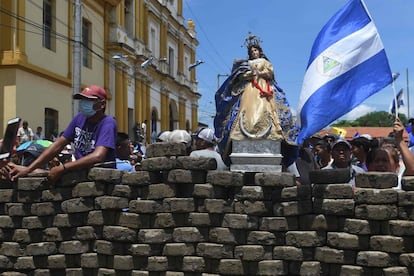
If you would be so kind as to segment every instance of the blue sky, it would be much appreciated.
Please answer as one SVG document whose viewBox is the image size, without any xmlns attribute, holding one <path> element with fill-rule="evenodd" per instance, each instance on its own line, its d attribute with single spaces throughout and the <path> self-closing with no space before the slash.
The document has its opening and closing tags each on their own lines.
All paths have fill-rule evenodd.
<svg viewBox="0 0 414 276">
<path fill-rule="evenodd" d="M 200 59 L 205 62 L 197 67 L 198 90 L 202 96 L 199 102 L 199 121 L 206 123 L 213 127 L 212 118 L 215 114 L 214 96 L 218 82 L 223 82 L 225 78 L 217 76 L 230 73 L 233 59 L 247 57 L 246 49 L 242 45 L 249 31 L 261 38 L 263 50 L 273 64 L 277 82 L 284 90 L 293 109 L 297 109 L 304 74 L 314 40 L 323 26 L 336 11 L 346 4 L 348 0 L 291 0 L 287 1 L 277 0 L 183 0 L 184 16 L 185 20 L 191 18 L 195 23 L 199 45 L 197 49 L 196 59 Z M 410 95 L 414 90 L 411 79 L 414 74 L 412 63 L 414 51 L 414 0 L 364 0 L 382 39 L 389 61 L 392 72 L 398 72 L 402 75 L 395 82 L 396 91 L 403 87 L 406 94 L 408 68 L 409 85 Z M 387 111 L 393 98 L 392 86 L 388 86 L 368 99 L 355 109 L 340 119 L 351 120 L 373 111 Z M 410 117 L 414 117 L 414 100 L 411 96 L 410 103 Z M 405 94 L 405 105 L 399 112 L 407 114 L 407 95 Z"/>
</svg>

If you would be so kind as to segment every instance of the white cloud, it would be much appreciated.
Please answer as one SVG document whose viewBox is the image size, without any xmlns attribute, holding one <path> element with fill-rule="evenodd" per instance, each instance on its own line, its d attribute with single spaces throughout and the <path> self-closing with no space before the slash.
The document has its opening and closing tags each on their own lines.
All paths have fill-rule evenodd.
<svg viewBox="0 0 414 276">
<path fill-rule="evenodd" d="M 346 120 L 350 120 L 350 121 L 354 120 L 371 112 L 377 111 L 375 110 L 377 109 L 369 105 L 361 104 L 345 115 L 340 119 Z"/>
</svg>

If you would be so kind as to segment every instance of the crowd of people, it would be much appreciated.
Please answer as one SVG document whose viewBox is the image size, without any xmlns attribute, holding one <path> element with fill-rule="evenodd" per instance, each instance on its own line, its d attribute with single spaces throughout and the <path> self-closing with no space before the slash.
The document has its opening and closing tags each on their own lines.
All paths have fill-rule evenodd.
<svg viewBox="0 0 414 276">
<path fill-rule="evenodd" d="M 342 169 L 349 168 L 351 177 L 349 184 L 355 185 L 355 175 L 359 173 L 370 172 L 389 172 L 397 174 L 399 182 L 397 188 L 401 188 L 401 177 L 404 176 L 414 175 L 414 156 L 406 141 L 402 138 L 405 128 L 400 119 L 396 118 L 393 127 L 393 131 L 386 137 L 379 139 L 373 138 L 368 134 L 357 135 L 349 141 L 331 134 L 328 134 L 323 137 L 313 136 L 304 144 L 301 150 L 306 153 L 308 162 L 300 162 L 296 161 L 298 174 L 296 176 L 302 184 L 309 184 L 309 179 L 299 172 L 308 172 L 312 170 Z"/>
<path fill-rule="evenodd" d="M 2 160 L 0 164 L 0 174 L 2 178 L 9 178 L 13 180 L 25 176 L 34 171 L 48 171 L 48 179 L 53 182 L 57 180 L 68 170 L 74 170 L 99 166 L 131 172 L 141 170 L 141 161 L 145 157 L 146 149 L 142 139 L 131 141 L 128 134 L 117 131 L 116 122 L 113 117 L 105 115 L 106 101 L 106 93 L 104 89 L 98 86 L 90 85 L 80 93 L 74 95 L 74 99 L 80 100 L 80 111 L 56 140 L 49 147 L 44 147 L 40 144 L 32 143 L 10 160 Z M 401 177 L 405 175 L 414 175 L 414 154 L 403 137 L 405 127 L 397 117 L 393 126 L 393 130 L 388 136 L 378 140 L 367 134 L 359 135 L 349 141 L 331 134 L 321 137 L 314 135 L 306 140 L 299 150 L 299 154 L 293 165 L 285 169 L 296 175 L 298 184 L 303 185 L 309 184 L 309 171 L 348 168 L 351 176 L 349 184 L 354 185 L 355 174 L 372 171 L 383 172 L 390 172 L 398 174 L 399 182 L 397 188 L 401 187 Z M 218 140 L 213 129 L 207 128 L 201 128 L 191 134 L 184 130 L 163 131 L 153 138 L 156 142 L 167 142 L 186 143 L 189 157 L 204 157 L 217 159 L 217 170 L 228 170 L 229 166 L 223 161 L 223 157 L 218 151 Z M 23 121 L 22 125 L 17 134 L 17 145 L 43 138 L 41 126 L 34 134 L 27 121 Z M 142 124 L 137 124 L 136 129 L 146 129 L 146 121 Z M 136 131 L 134 135 L 139 136 L 141 132 Z"/>
</svg>

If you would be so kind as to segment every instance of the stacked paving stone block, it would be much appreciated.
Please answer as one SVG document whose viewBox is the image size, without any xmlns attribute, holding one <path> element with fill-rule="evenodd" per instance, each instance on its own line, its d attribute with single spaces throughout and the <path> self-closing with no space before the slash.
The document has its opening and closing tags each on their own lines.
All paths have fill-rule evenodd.
<svg viewBox="0 0 414 276">
<path fill-rule="evenodd" d="M 349 170 L 316 171 L 311 173 L 312 186 L 297 186 L 293 174 L 276 172 L 246 173 L 215 170 L 217 162 L 213 159 L 188 157 L 184 144 L 159 143 L 148 146 L 147 157 L 142 163 L 142 171 L 132 173 L 96 168 L 86 171 L 71 172 L 53 186 L 48 184 L 44 175 L 22 178 L 16 183 L 4 181 L 0 183 L 0 270 L 5 276 L 24 275 L 212 275 L 409 275 L 414 273 L 414 242 L 414 178 L 404 177 L 402 184 L 403 190 L 393 189 L 397 182 L 396 174 L 372 173 L 357 175 L 355 190 L 349 184 Z"/>
</svg>

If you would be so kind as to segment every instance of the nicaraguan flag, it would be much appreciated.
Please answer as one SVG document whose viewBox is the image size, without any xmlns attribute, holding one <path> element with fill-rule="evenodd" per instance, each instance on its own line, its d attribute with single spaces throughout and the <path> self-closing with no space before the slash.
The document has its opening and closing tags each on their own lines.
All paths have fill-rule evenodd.
<svg viewBox="0 0 414 276">
<path fill-rule="evenodd" d="M 369 14 L 361 0 L 351 0 L 329 20 L 319 33 L 314 43 L 305 76 L 299 101 L 298 114 L 297 118 L 301 128 L 297 141 L 300 145 L 307 138 L 328 125 L 335 120 L 352 110 L 367 98 L 392 82 L 392 75 L 384 48 L 376 28 Z"/>
<path fill-rule="evenodd" d="M 395 99 L 394 97 L 390 105 L 389 110 L 389 114 L 395 114 L 396 112 L 396 108 L 395 106 L 397 102 L 397 113 L 399 107 L 404 105 L 403 89 L 400 89 L 400 90 L 397 94 Z"/>
</svg>

